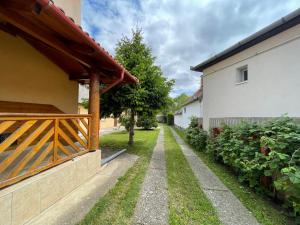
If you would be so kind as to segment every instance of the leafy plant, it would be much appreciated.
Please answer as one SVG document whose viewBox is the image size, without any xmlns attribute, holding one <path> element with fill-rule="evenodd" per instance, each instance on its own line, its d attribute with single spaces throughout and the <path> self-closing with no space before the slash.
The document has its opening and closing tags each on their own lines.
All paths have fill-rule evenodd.
<svg viewBox="0 0 300 225">
<path fill-rule="evenodd" d="M 127 115 L 121 115 L 119 119 L 120 124 L 125 127 L 125 128 L 128 132 L 130 128 L 130 117 Z"/>
<path fill-rule="evenodd" d="M 171 113 L 170 112 L 167 116 L 167 124 L 171 126 L 174 125 L 174 115 Z"/>
<path fill-rule="evenodd" d="M 147 130 L 152 128 L 154 127 L 155 129 L 158 125 L 155 115 L 149 114 L 142 114 L 138 116 L 137 123 L 136 122 L 137 127 L 142 127 L 142 128 Z"/>
<path fill-rule="evenodd" d="M 229 127 L 224 124 L 221 128 L 221 133 L 216 137 L 211 136 L 208 141 L 206 151 L 210 154 L 217 160 L 232 168 L 236 173 L 240 181 L 246 183 L 257 191 L 265 193 L 272 197 L 284 202 L 284 206 L 292 209 L 295 216 L 300 215 L 300 136 L 300 126 L 295 123 L 292 119 L 285 116 L 279 119 L 268 121 L 262 124 L 242 122 L 238 125 Z"/>
<path fill-rule="evenodd" d="M 191 121 L 189 127 L 187 128 L 185 132 L 187 139 L 187 140 L 196 150 L 200 151 L 204 151 L 206 147 L 208 136 L 207 132 L 202 129 L 198 127 L 198 119 L 194 117 L 190 119 L 192 120 Z"/>
</svg>

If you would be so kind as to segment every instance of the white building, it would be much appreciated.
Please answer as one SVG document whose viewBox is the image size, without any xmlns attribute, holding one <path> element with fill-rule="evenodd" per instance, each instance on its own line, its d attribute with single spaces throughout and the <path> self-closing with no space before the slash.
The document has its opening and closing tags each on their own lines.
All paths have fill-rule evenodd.
<svg viewBox="0 0 300 225">
<path fill-rule="evenodd" d="M 190 123 L 190 121 L 192 117 L 196 117 L 200 119 L 202 119 L 202 90 L 200 89 L 191 96 L 187 101 L 174 115 L 174 124 L 179 127 L 183 128 L 187 128 Z"/>
<path fill-rule="evenodd" d="M 259 120 L 272 117 L 279 117 L 286 113 L 291 117 L 300 117 L 300 8 L 292 13 L 270 25 L 222 52 L 196 66 L 190 69 L 196 71 L 203 72 L 203 83 L 204 87 L 203 106 L 203 127 L 207 130 L 213 127 L 219 126 L 221 121 L 229 122 L 233 123 L 243 118 L 254 120 Z"/>
</svg>

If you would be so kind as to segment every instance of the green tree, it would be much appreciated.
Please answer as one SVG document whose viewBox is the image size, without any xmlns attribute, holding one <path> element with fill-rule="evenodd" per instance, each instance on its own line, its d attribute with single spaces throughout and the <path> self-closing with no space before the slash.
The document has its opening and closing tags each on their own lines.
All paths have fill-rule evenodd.
<svg viewBox="0 0 300 225">
<path fill-rule="evenodd" d="M 131 38 L 125 37 L 118 42 L 116 49 L 116 59 L 133 75 L 139 79 L 139 84 L 129 84 L 119 87 L 114 88 L 101 96 L 101 116 L 104 117 L 112 115 L 119 116 L 126 111 L 129 122 L 129 144 L 132 145 L 134 141 L 134 129 L 136 116 L 141 115 L 150 114 L 164 108 L 167 103 L 169 92 L 170 92 L 175 81 L 171 80 L 167 80 L 163 75 L 161 68 L 155 65 L 155 59 L 152 55 L 151 49 L 144 43 L 141 30 L 134 30 Z"/>
<path fill-rule="evenodd" d="M 173 106 L 171 111 L 174 112 L 180 109 L 181 106 L 188 100 L 190 96 L 186 95 L 188 94 L 183 93 L 173 99 Z"/>
</svg>

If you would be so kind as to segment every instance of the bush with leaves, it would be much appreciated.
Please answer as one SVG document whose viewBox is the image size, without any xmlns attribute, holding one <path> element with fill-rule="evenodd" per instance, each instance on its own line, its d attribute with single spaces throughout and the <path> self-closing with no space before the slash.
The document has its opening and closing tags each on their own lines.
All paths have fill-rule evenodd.
<svg viewBox="0 0 300 225">
<path fill-rule="evenodd" d="M 142 128 L 147 130 L 152 128 L 156 128 L 158 125 L 157 121 L 155 116 L 150 114 L 151 115 L 147 114 L 142 114 L 138 116 L 137 123 L 136 122 L 137 127 L 142 127 Z"/>
<path fill-rule="evenodd" d="M 300 135 L 300 126 L 296 124 L 293 120 L 287 117 L 283 117 L 279 119 L 268 121 L 262 124 L 242 122 L 239 125 L 230 127 L 225 125 L 221 127 L 221 133 L 216 137 L 212 137 L 208 140 L 207 151 L 217 160 L 232 168 L 236 173 L 240 181 L 246 183 L 257 191 L 266 193 L 283 201 L 285 207 L 293 209 L 295 215 L 300 215 Z M 268 178 L 270 181 L 270 185 L 263 185 L 262 179 Z"/>
<path fill-rule="evenodd" d="M 167 124 L 171 126 L 174 125 L 174 115 L 171 113 L 170 112 L 167 116 Z"/>
<path fill-rule="evenodd" d="M 189 127 L 185 130 L 185 133 L 188 141 L 196 150 L 200 151 L 204 151 L 206 147 L 208 135 L 207 132 L 200 128 L 199 128 L 198 124 L 198 120 L 196 117 L 192 117 L 191 120 Z"/>
<path fill-rule="evenodd" d="M 130 129 L 130 117 L 127 115 L 121 115 L 119 119 L 120 124 L 125 127 L 125 128 L 128 132 Z"/>
</svg>

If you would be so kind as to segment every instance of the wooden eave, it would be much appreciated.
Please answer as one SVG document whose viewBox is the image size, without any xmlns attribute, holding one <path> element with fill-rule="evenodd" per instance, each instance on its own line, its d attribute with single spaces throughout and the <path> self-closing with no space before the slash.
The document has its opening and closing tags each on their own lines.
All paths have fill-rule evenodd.
<svg viewBox="0 0 300 225">
<path fill-rule="evenodd" d="M 91 72 L 96 73 L 100 76 L 100 82 L 108 85 L 114 83 L 119 77 L 121 73 L 124 69 L 125 73 L 122 83 L 136 83 L 139 81 L 133 76 L 107 52 L 79 26 L 75 24 L 73 19 L 66 16 L 62 10 L 55 6 L 53 2 L 48 0 L 6 0 L 0 2 L 0 29 L 13 35 L 19 36 L 25 40 L 36 49 L 43 54 L 67 73 L 71 80 L 75 80 L 81 83 L 89 83 Z"/>
</svg>

